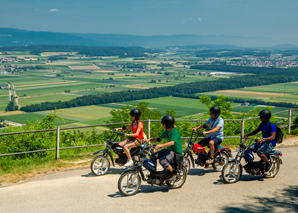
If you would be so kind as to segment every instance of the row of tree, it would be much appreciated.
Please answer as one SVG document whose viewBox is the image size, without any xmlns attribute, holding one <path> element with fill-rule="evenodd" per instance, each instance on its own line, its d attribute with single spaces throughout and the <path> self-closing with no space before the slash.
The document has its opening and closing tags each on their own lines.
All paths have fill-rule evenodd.
<svg viewBox="0 0 298 213">
<path fill-rule="evenodd" d="M 294 103 L 284 102 L 272 102 L 266 101 L 259 99 L 254 99 L 246 100 L 242 98 L 227 97 L 227 101 L 238 103 L 244 103 L 248 102 L 252 104 L 263 105 L 280 107 L 291 108 L 295 108 L 298 106 Z M 190 94 L 175 94 L 172 96 L 177 97 L 179 97 L 196 99 L 200 99 L 201 96 Z M 214 95 L 210 95 L 211 100 L 214 100 L 218 98 L 218 96 Z"/>
</svg>

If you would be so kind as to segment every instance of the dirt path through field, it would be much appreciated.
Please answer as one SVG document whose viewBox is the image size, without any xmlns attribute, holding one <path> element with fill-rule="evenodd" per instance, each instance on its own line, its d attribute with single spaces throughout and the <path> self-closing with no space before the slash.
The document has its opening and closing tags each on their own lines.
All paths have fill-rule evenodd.
<svg viewBox="0 0 298 213">
<path fill-rule="evenodd" d="M 73 83 L 78 81 L 68 81 L 66 82 L 59 82 L 51 83 L 37 84 L 26 85 L 14 86 L 20 88 L 21 87 L 25 87 L 38 86 L 49 85 L 58 84 L 69 83 Z"/>
<path fill-rule="evenodd" d="M 221 93 L 237 94 L 248 94 L 246 95 L 250 94 L 261 95 L 271 96 L 275 96 L 290 95 L 287 93 L 274 93 L 262 92 L 246 91 L 230 90 L 218 90 L 220 91 L 215 91 Z"/>
</svg>

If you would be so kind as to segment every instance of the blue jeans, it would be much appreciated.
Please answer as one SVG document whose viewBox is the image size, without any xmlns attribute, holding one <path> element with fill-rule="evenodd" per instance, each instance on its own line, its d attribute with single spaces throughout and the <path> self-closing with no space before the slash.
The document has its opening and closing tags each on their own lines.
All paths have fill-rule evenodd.
<svg viewBox="0 0 298 213">
<path fill-rule="evenodd" d="M 266 154 L 271 152 L 275 147 L 272 143 L 268 141 L 263 141 L 265 142 L 259 143 L 257 142 L 251 145 L 250 147 L 252 147 L 254 151 L 254 152 L 258 152 L 258 151 L 262 154 Z"/>
</svg>

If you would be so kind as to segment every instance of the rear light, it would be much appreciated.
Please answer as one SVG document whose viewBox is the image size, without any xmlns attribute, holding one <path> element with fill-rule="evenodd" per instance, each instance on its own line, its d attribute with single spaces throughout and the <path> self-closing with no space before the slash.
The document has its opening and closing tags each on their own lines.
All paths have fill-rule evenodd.
<svg viewBox="0 0 298 213">
<path fill-rule="evenodd" d="M 282 157 L 282 152 L 281 155 Z"/>
</svg>

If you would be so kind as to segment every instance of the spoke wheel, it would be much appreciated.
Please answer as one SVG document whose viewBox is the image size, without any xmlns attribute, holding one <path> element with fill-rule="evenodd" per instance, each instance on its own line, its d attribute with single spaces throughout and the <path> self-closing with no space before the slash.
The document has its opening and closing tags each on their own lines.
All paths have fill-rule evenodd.
<svg viewBox="0 0 298 213">
<path fill-rule="evenodd" d="M 267 178 L 272 178 L 276 176 L 279 171 L 280 166 L 280 162 L 278 158 L 274 157 L 272 157 L 272 165 L 273 163 L 271 170 L 267 171 L 269 172 L 262 171 L 263 176 Z"/>
<path fill-rule="evenodd" d="M 118 189 L 122 195 L 127 196 L 131 196 L 137 193 L 141 185 L 141 179 L 138 173 L 138 172 L 133 171 L 129 171 L 121 175 L 118 182 Z"/>
<path fill-rule="evenodd" d="M 240 163 L 237 168 L 237 162 L 229 162 L 225 164 L 222 170 L 222 178 L 226 183 L 231 184 L 229 183 L 234 183 L 238 181 L 242 174 L 242 167 Z"/>
<path fill-rule="evenodd" d="M 184 184 L 186 180 L 187 176 L 187 169 L 183 166 L 182 168 L 177 170 L 176 179 L 171 181 L 166 181 L 167 186 L 172 189 L 174 189 L 181 188 Z"/>
<path fill-rule="evenodd" d="M 94 158 L 92 162 L 90 168 L 91 166 L 91 170 L 94 175 L 99 176 L 103 175 L 107 173 L 110 167 L 110 163 L 107 157 L 102 156 L 98 156 Z"/>
<path fill-rule="evenodd" d="M 190 171 L 191 163 L 189 158 L 185 157 L 183 159 L 183 165 L 186 169 L 187 173 Z"/>
<path fill-rule="evenodd" d="M 226 153 L 222 152 L 219 156 L 219 154 L 215 155 L 215 156 L 214 160 L 218 160 L 218 162 L 212 164 L 213 168 L 216 172 L 218 172 L 222 171 L 222 170 L 224 166 L 228 161 L 229 157 Z"/>
</svg>

